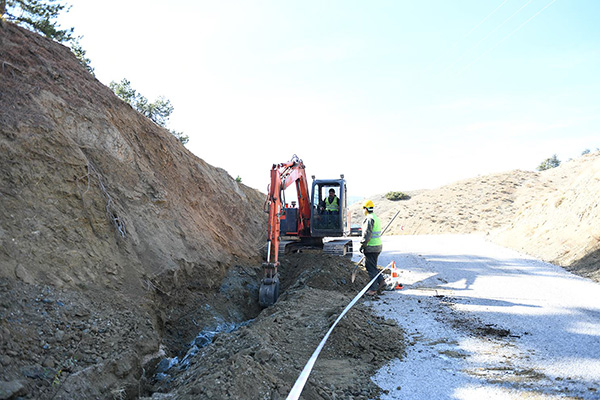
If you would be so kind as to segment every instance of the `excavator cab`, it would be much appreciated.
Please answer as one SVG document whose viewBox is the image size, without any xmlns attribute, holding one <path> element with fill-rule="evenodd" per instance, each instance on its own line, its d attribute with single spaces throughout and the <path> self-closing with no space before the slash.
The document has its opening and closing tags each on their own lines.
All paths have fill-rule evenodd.
<svg viewBox="0 0 600 400">
<path fill-rule="evenodd" d="M 348 236 L 347 193 L 346 184 L 342 174 L 341 179 L 327 180 L 317 180 L 313 177 L 311 195 L 311 237 L 335 237 Z"/>
</svg>

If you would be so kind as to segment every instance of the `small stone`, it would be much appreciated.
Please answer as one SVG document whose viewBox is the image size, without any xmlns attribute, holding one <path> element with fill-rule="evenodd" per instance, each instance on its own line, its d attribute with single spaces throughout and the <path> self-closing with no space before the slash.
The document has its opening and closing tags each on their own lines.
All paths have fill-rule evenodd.
<svg viewBox="0 0 600 400">
<path fill-rule="evenodd" d="M 26 283 L 30 284 L 34 284 L 35 282 L 33 278 L 29 272 L 22 266 L 24 265 L 19 264 L 15 269 L 15 274 L 17 278 Z"/>
<path fill-rule="evenodd" d="M 272 350 L 271 350 L 267 348 L 264 348 L 260 349 L 256 352 L 255 357 L 259 362 L 264 363 L 268 362 L 271 358 L 273 354 Z"/>
<path fill-rule="evenodd" d="M 0 400 L 5 400 L 12 399 L 17 397 L 27 395 L 27 390 L 20 381 L 15 380 L 8 382 L 0 382 Z"/>
<path fill-rule="evenodd" d="M 0 364 L 4 366 L 9 366 L 12 360 L 10 356 L 6 355 L 2 355 L 1 357 L 0 355 Z"/>
<path fill-rule="evenodd" d="M 42 364 L 43 367 L 52 368 L 54 368 L 56 364 L 54 359 L 51 357 L 49 357 L 45 359 Z"/>
<path fill-rule="evenodd" d="M 130 360 L 124 357 L 117 361 L 115 371 L 115 375 L 120 378 L 124 378 L 126 376 L 132 371 L 133 367 Z"/>
<path fill-rule="evenodd" d="M 190 391 L 190 394 L 195 395 L 203 394 L 204 390 L 204 387 L 199 385 L 195 386 L 193 386 Z"/>
<path fill-rule="evenodd" d="M 54 336 L 54 337 L 57 342 L 62 342 L 65 336 L 65 332 L 61 330 L 57 330 Z"/>
</svg>

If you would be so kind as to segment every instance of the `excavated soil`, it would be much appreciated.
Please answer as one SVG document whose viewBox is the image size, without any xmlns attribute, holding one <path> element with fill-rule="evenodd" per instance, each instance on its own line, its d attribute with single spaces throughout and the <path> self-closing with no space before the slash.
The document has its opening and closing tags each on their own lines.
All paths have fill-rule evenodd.
<svg viewBox="0 0 600 400">
<path fill-rule="evenodd" d="M 198 296 L 191 295 L 195 285 L 171 293 L 164 287 L 156 291 L 155 305 L 148 304 L 149 312 L 141 313 L 139 307 L 123 308 L 123 299 L 109 299 L 99 293 L 81 293 L 5 280 L 0 281 L 3 325 L 2 332 L 3 355 L 0 361 L 4 368 L 0 394 L 46 399 L 97 398 L 117 399 L 141 398 L 284 399 L 306 362 L 332 323 L 368 280 L 365 270 L 360 270 L 354 284 L 349 281 L 355 264 L 342 257 L 308 254 L 287 255 L 282 261 L 282 294 L 274 306 L 263 311 L 257 304 L 260 271 L 252 266 L 233 266 L 217 292 Z M 338 324 L 317 362 L 303 393 L 304 399 L 360 399 L 377 398 L 380 390 L 369 378 L 388 361 L 403 356 L 405 346 L 403 332 L 395 323 L 373 315 L 368 308 L 359 302 Z M 162 337 L 151 322 L 157 309 L 168 313 Z M 149 354 L 145 360 L 138 360 L 135 354 Z"/>
<path fill-rule="evenodd" d="M 302 253 L 284 257 L 282 261 L 282 294 L 276 304 L 258 314 L 252 320 L 229 326 L 213 336 L 206 334 L 216 330 L 220 319 L 212 329 L 199 334 L 200 343 L 210 342 L 206 346 L 195 348 L 193 352 L 184 347 L 170 368 L 155 377 L 154 398 L 163 398 L 159 393 L 165 393 L 164 398 L 193 399 L 198 398 L 231 399 L 281 399 L 286 397 L 303 367 L 329 328 L 345 307 L 368 281 L 366 273 L 361 270 L 354 284 L 350 282 L 350 276 L 355 264 L 344 258 L 319 254 Z M 302 399 L 366 399 L 378 397 L 379 389 L 369 378 L 390 359 L 401 358 L 404 352 L 404 338 L 402 330 L 393 322 L 373 315 L 368 307 L 358 302 L 340 322 L 334 330 L 318 360 L 302 394 Z M 224 290 L 230 291 L 234 286 L 238 287 L 242 276 L 242 286 L 256 281 L 256 277 L 241 268 L 224 282 Z M 185 352 L 196 355 L 187 358 Z"/>
</svg>

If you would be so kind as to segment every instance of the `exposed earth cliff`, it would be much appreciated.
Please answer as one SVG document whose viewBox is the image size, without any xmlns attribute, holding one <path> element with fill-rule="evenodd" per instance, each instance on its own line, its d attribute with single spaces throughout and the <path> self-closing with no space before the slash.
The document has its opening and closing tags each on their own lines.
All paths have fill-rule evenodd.
<svg viewBox="0 0 600 400">
<path fill-rule="evenodd" d="M 98 386 L 137 386 L 143 367 L 159 353 L 161 342 L 195 336 L 195 332 L 179 335 L 169 332 L 171 325 L 185 326 L 185 320 L 200 323 L 208 316 L 197 306 L 216 294 L 228 270 L 235 265 L 260 265 L 259 248 L 264 241 L 263 195 L 231 178 L 224 170 L 212 167 L 188 152 L 172 135 L 132 109 L 79 65 L 68 48 L 6 22 L 0 28 L 0 275 L 2 286 L 1 323 L 3 380 L 11 381 L 25 378 L 26 394 L 41 396 L 35 385 L 48 388 L 47 381 L 60 383 L 69 372 L 80 376 L 64 381 L 62 388 L 79 379 L 78 386 L 90 385 L 88 396 L 99 395 Z M 171 292 L 177 292 L 180 303 L 174 308 Z M 235 315 L 238 320 L 248 319 L 247 315 Z"/>
</svg>

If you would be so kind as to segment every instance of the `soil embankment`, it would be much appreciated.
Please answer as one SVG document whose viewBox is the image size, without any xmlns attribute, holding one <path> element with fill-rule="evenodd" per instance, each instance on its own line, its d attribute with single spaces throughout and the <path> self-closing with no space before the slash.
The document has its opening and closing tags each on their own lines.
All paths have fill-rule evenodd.
<svg viewBox="0 0 600 400">
<path fill-rule="evenodd" d="M 172 351 L 167 345 L 196 334 L 171 328 L 193 320 L 200 325 L 206 317 L 200 306 L 213 301 L 229 268 L 235 265 L 260 266 L 259 247 L 264 241 L 263 194 L 236 182 L 223 170 L 210 166 L 190 153 L 169 133 L 132 109 L 81 67 L 68 48 L 7 22 L 0 24 L 0 288 L 2 292 L 0 308 L 2 391 L 11 386 L 10 392 L 34 398 L 71 398 L 110 397 L 115 390 L 128 396 L 138 390 L 142 375 L 162 353 Z M 256 312 L 247 306 L 235 317 L 242 320 Z"/>
</svg>

